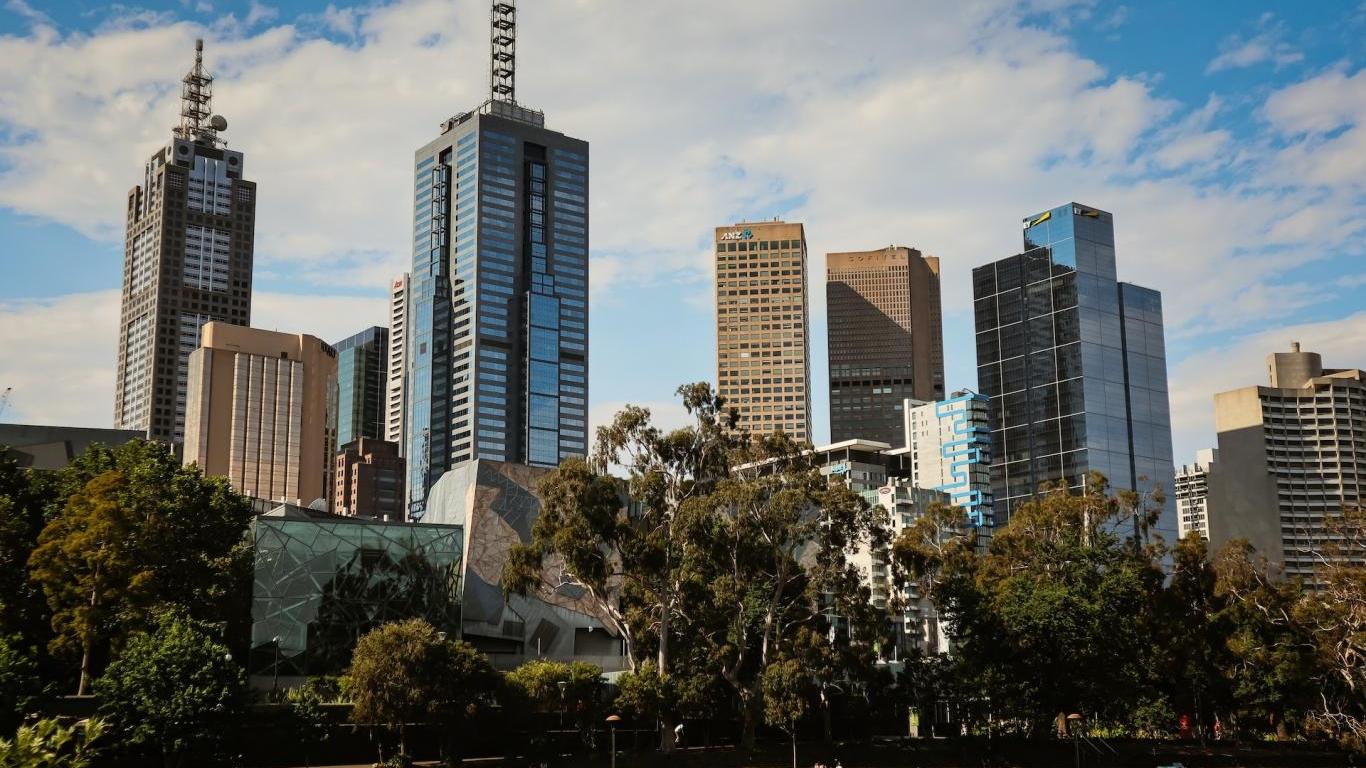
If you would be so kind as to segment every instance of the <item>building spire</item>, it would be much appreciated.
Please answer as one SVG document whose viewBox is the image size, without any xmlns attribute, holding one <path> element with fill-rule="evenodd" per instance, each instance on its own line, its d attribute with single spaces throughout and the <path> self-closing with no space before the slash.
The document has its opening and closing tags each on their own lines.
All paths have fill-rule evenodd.
<svg viewBox="0 0 1366 768">
<path fill-rule="evenodd" d="M 515 59 L 516 13 L 515 0 L 504 2 L 496 0 L 491 5 L 491 45 L 490 100 L 515 104 Z"/>
<path fill-rule="evenodd" d="M 203 40 L 197 38 L 195 48 L 195 64 L 182 80 L 181 122 L 174 132 L 181 138 L 215 146 L 219 143 L 218 132 L 227 127 L 226 119 L 212 114 L 211 109 L 213 77 L 203 69 Z"/>
</svg>

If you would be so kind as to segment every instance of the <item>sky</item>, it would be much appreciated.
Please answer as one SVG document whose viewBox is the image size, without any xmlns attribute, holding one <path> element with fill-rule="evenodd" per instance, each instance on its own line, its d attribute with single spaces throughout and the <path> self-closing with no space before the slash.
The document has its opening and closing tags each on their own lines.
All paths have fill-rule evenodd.
<svg viewBox="0 0 1366 768">
<path fill-rule="evenodd" d="M 1081 0 L 929 2 L 522 0 L 518 32 L 518 101 L 545 111 L 548 127 L 591 142 L 590 409 L 596 424 L 627 403 L 649 406 L 664 425 L 682 421 L 676 386 L 715 377 L 711 229 L 742 220 L 803 221 L 809 247 L 814 437 L 828 438 L 823 254 L 905 244 L 941 258 L 947 387 L 976 388 L 970 269 L 1020 251 L 1020 218 L 1073 200 L 1114 213 L 1119 278 L 1162 291 L 1176 462 L 1213 443 L 1213 394 L 1265 381 L 1264 357 L 1298 341 L 1334 368 L 1366 365 L 1366 2 L 1156 1 L 1122 5 Z M 258 184 L 253 326 L 317 335 L 334 342 L 386 319 L 387 284 L 410 259 L 413 151 L 437 136 L 441 120 L 481 103 L 488 91 L 488 4 L 471 0 L 318 1 L 158 0 L 112 4 L 83 0 L 0 0 L 0 390 L 12 387 L 4 422 L 111 426 L 125 197 L 178 119 L 178 87 L 201 36 L 231 148 L 245 153 L 245 174 Z"/>
</svg>

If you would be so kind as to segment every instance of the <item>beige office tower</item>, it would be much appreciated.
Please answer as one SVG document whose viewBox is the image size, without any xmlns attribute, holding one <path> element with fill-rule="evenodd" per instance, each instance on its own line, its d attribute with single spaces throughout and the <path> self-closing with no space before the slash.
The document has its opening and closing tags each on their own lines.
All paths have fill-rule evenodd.
<svg viewBox="0 0 1366 768">
<path fill-rule="evenodd" d="M 715 229 L 718 392 L 740 411 L 740 426 L 755 434 L 781 430 L 799 441 L 811 441 L 811 418 L 809 344 L 807 332 L 806 245 L 802 223 L 770 222 L 745 222 Z"/>
<path fill-rule="evenodd" d="M 1217 458 L 1208 468 L 1206 510 L 1209 539 L 1214 550 L 1232 538 L 1245 538 L 1274 564 L 1283 564 L 1286 575 L 1312 583 L 1314 563 L 1330 535 L 1324 523 L 1347 507 L 1361 505 L 1366 484 L 1366 372 L 1356 369 L 1324 369 L 1319 353 L 1302 352 L 1296 343 L 1290 352 L 1270 355 L 1267 360 L 1270 386 L 1252 386 L 1215 395 L 1215 416 L 1218 439 Z M 1366 564 L 1366 552 L 1353 552 L 1350 558 Z"/>
<path fill-rule="evenodd" d="M 399 446 L 399 456 L 403 455 L 405 440 L 404 432 L 406 400 L 407 334 L 407 320 L 410 309 L 409 291 L 410 285 L 410 274 L 405 272 L 391 282 L 391 292 L 387 384 L 385 393 L 384 440 L 395 443 Z"/>
<path fill-rule="evenodd" d="M 903 432 L 903 401 L 911 399 L 927 403 L 945 398 L 939 259 L 911 248 L 890 246 L 876 251 L 827 253 L 826 282 L 831 440 L 868 439 L 897 445 Z"/>
<path fill-rule="evenodd" d="M 201 346 L 190 355 L 184 464 L 196 463 L 207 475 L 227 477 L 239 492 L 263 500 L 315 506 L 320 498 L 329 508 L 334 489 L 337 417 L 337 352 L 315 336 L 289 334 L 212 322 L 203 326 Z"/>
</svg>

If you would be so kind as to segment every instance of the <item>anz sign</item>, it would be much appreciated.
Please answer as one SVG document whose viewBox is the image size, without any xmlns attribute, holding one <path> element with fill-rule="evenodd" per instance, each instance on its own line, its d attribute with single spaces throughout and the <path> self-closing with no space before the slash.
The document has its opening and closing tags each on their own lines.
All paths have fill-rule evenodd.
<svg viewBox="0 0 1366 768">
<path fill-rule="evenodd" d="M 726 231 L 720 237 L 720 241 L 730 241 L 749 240 L 753 238 L 752 231 L 748 228 Z"/>
</svg>

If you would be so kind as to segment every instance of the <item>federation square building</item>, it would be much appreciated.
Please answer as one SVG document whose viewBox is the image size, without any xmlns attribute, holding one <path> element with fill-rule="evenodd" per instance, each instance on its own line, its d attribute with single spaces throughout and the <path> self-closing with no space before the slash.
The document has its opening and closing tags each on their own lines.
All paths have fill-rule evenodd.
<svg viewBox="0 0 1366 768">
<path fill-rule="evenodd" d="M 1063 482 L 1070 489 L 1081 491 L 1091 470 L 1108 477 L 1112 490 L 1162 491 L 1165 497 L 1156 529 L 1169 543 L 1176 540 L 1172 452 L 1160 292 L 1117 280 L 1113 220 L 1110 213 L 1072 202 L 1024 219 L 1024 252 L 977 268 L 973 274 L 979 392 L 989 397 L 993 455 L 991 469 L 996 525 L 1005 525 L 1012 510 L 1035 495 L 1043 483 Z"/>
<path fill-rule="evenodd" d="M 406 443 L 410 516 L 421 519 L 428 490 L 444 472 L 463 461 L 482 459 L 552 468 L 568 455 L 587 455 L 588 307 L 588 143 L 545 128 L 544 114 L 516 104 L 509 84 L 500 83 L 496 62 L 492 99 L 442 123 L 440 136 L 416 152 L 414 164 L 414 240 L 409 300 Z"/>
</svg>

